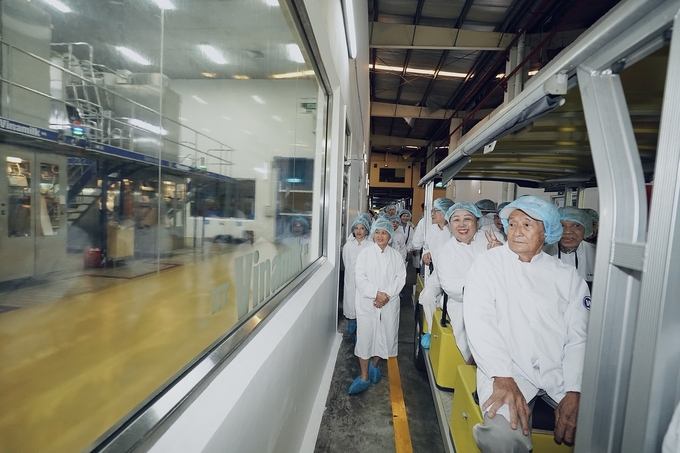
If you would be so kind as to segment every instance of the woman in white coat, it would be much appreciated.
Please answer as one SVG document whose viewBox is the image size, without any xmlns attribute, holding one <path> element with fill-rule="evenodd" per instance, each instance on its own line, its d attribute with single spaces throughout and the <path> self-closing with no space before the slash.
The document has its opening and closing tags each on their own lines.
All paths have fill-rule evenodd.
<svg viewBox="0 0 680 453">
<path fill-rule="evenodd" d="M 370 246 L 372 242 L 368 237 L 370 229 L 370 223 L 362 214 L 356 218 L 351 227 L 352 232 L 344 246 L 342 252 L 343 263 L 345 268 L 343 302 L 343 314 L 348 320 L 348 333 L 353 335 L 356 330 L 356 321 L 355 298 L 356 287 L 355 282 L 355 269 L 358 255 L 363 250 Z"/>
<path fill-rule="evenodd" d="M 447 212 L 446 217 L 453 237 L 445 244 L 440 253 L 440 263 L 437 269 L 440 285 L 449 297 L 447 307 L 447 312 L 449 316 L 457 345 L 465 361 L 470 361 L 471 355 L 464 326 L 463 313 L 463 290 L 468 272 L 478 255 L 490 248 L 503 245 L 502 236 L 489 230 L 480 230 L 479 225 L 483 213 L 472 203 L 465 201 L 455 203 Z"/>
<path fill-rule="evenodd" d="M 358 257 L 355 271 L 356 289 L 357 341 L 355 348 L 355 354 L 359 360 L 361 374 L 350 384 L 349 394 L 361 393 L 370 387 L 371 383 L 378 383 L 381 379 L 379 360 L 398 355 L 398 336 L 400 301 L 399 294 L 405 283 L 406 273 L 401 254 L 387 245 L 395 230 L 389 220 L 380 219 L 373 224 L 372 231 L 374 244 L 361 252 Z"/>
<path fill-rule="evenodd" d="M 407 251 L 411 251 L 411 246 L 414 237 L 415 229 L 411 221 L 411 212 L 403 208 L 398 214 L 400 222 L 399 227 L 399 231 L 404 235 L 406 244 Z M 417 256 L 412 254 L 412 263 L 415 268 L 419 267 L 420 256 L 418 252 Z"/>
</svg>

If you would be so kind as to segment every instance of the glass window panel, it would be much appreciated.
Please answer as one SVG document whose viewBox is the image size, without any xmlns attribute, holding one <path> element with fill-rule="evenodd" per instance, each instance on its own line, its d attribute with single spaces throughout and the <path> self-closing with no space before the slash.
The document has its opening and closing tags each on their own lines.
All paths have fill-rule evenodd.
<svg viewBox="0 0 680 453">
<path fill-rule="evenodd" d="M 154 0 L 65 2 L 73 11 L 65 12 L 44 1 L 6 0 L 2 2 L 2 93 L 0 135 L 12 132 L 18 153 L 0 146 L 0 159 L 7 162 L 7 234 L 16 246 L 0 240 L 0 252 L 18 257 L 13 269 L 0 265 L 0 332 L 5 333 L 0 350 L 0 386 L 14 390 L 0 394 L 0 407 L 14 408 L 0 413 L 0 438 L 11 451 L 82 451 L 131 414 L 203 353 L 261 307 L 321 254 L 328 112 L 328 99 L 285 2 L 274 6 L 258 1 L 203 2 L 172 0 L 173 9 L 161 10 Z M 41 137 L 46 146 L 37 147 L 35 137 Z M 26 23 L 31 26 L 31 39 L 26 38 Z M 58 418 L 44 407 L 55 408 Z M 40 172 L 32 183 L 31 172 Z"/>
</svg>

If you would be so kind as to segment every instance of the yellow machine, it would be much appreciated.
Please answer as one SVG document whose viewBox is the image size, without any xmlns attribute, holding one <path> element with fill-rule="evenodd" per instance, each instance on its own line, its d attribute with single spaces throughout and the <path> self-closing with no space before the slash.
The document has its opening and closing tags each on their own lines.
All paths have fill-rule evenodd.
<svg viewBox="0 0 680 453">
<path fill-rule="evenodd" d="M 476 368 L 468 365 L 459 365 L 457 372 L 456 390 L 453 400 L 452 413 L 450 421 L 450 430 L 456 451 L 470 453 L 480 453 L 473 436 L 471 428 L 478 423 L 483 423 L 483 417 L 479 405 L 474 401 L 473 393 L 476 389 Z M 572 453 L 574 448 L 564 445 L 559 445 L 554 442 L 552 432 L 533 430 L 532 435 L 534 446 L 532 452 L 537 453 Z"/>
<path fill-rule="evenodd" d="M 450 322 L 446 327 L 441 327 L 441 321 L 443 313 L 442 309 L 437 308 L 433 318 L 434 319 L 431 333 L 430 358 L 436 383 L 439 388 L 451 390 L 455 388 L 459 365 L 465 365 L 465 361 L 457 346 Z"/>
</svg>

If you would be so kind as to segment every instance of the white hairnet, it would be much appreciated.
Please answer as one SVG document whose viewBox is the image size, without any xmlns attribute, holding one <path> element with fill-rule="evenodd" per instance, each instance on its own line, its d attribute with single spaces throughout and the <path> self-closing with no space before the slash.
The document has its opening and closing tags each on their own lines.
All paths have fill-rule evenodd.
<svg viewBox="0 0 680 453">
<path fill-rule="evenodd" d="M 556 206 L 547 201 L 532 195 L 527 195 L 517 199 L 501 210 L 500 215 L 506 234 L 508 229 L 508 219 L 510 215 L 515 209 L 519 209 L 535 220 L 542 220 L 545 231 L 545 243 L 549 244 L 553 244 L 559 241 L 563 231 L 558 210 Z"/>
<path fill-rule="evenodd" d="M 433 204 L 435 208 L 441 211 L 442 211 L 445 215 L 448 210 L 454 203 L 451 199 L 445 197 L 441 197 L 434 200 Z"/>
<path fill-rule="evenodd" d="M 372 236 L 376 230 L 381 229 L 385 230 L 390 234 L 390 238 L 392 238 L 394 233 L 394 228 L 391 221 L 387 219 L 381 218 L 374 222 L 371 231 Z"/>
<path fill-rule="evenodd" d="M 482 214 L 478 207 L 470 202 L 466 201 L 461 201 L 456 203 L 446 212 L 445 216 L 448 221 L 455 212 L 459 210 L 464 210 L 468 211 L 472 214 L 478 219 L 482 218 Z"/>
<path fill-rule="evenodd" d="M 588 213 L 583 210 L 576 207 L 569 206 L 559 208 L 560 219 L 566 221 L 574 222 L 579 224 L 584 227 L 585 231 L 585 238 L 590 237 L 593 233 L 593 223 L 592 219 Z"/>
</svg>

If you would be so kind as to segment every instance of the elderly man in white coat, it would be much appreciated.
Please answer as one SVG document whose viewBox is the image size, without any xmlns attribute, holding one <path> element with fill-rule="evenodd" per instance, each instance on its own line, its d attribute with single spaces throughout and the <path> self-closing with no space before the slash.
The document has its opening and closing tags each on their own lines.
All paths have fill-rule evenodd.
<svg viewBox="0 0 680 453">
<path fill-rule="evenodd" d="M 530 434 L 532 409 L 536 398 L 541 398 L 555 409 L 554 439 L 559 445 L 563 442 L 570 444 L 574 441 L 578 412 L 590 302 L 589 288 L 573 267 L 543 252 L 543 245 L 557 242 L 562 234 L 562 227 L 556 207 L 547 201 L 531 196 L 525 196 L 505 207 L 500 214 L 506 229 L 508 243 L 479 255 L 469 272 L 465 287 L 464 302 L 464 319 L 470 347 L 477 365 L 477 389 L 485 423 L 474 426 L 473 432 L 478 446 L 483 453 L 530 452 L 533 446 Z"/>
<path fill-rule="evenodd" d="M 439 259 L 443 246 L 451 237 L 451 232 L 447 226 L 446 213 L 454 203 L 451 199 L 443 197 L 434 200 L 431 214 L 432 224 L 426 229 L 425 242 L 423 248 L 423 255 L 422 260 L 425 265 L 432 263 L 435 270 L 429 275 L 425 283 L 425 287 L 421 292 L 418 299 L 418 303 L 422 306 L 428 328 L 421 338 L 421 346 L 426 349 L 430 347 L 430 333 L 433 320 L 433 316 L 436 309 L 440 304 L 440 297 L 443 293 L 436 270 L 439 263 Z"/>
<path fill-rule="evenodd" d="M 470 268 L 478 255 L 490 248 L 503 245 L 502 236 L 494 233 L 490 230 L 479 230 L 479 224 L 483 213 L 473 204 L 466 201 L 461 201 L 456 203 L 447 211 L 446 216 L 453 237 L 442 248 L 437 269 L 438 279 L 442 288 L 449 296 L 447 310 L 457 345 L 465 361 L 469 361 L 471 356 L 463 319 L 463 291 L 467 275 Z"/>
<path fill-rule="evenodd" d="M 379 360 L 398 355 L 398 336 L 400 301 L 399 294 L 405 283 L 406 273 L 403 258 L 398 252 L 387 245 L 394 231 L 392 224 L 389 220 L 379 219 L 372 226 L 374 244 L 361 252 L 358 257 L 355 272 L 356 291 L 357 339 L 355 354 L 359 360 L 361 375 L 356 378 L 349 387 L 349 394 L 360 393 L 368 389 L 372 383 L 378 383 L 381 379 Z"/>
<path fill-rule="evenodd" d="M 563 230 L 563 233 L 558 243 L 545 247 L 544 251 L 549 254 L 557 257 L 566 263 L 572 265 L 576 268 L 578 273 L 590 286 L 593 282 L 595 265 L 596 250 L 596 246 L 583 240 L 593 234 L 593 228 L 592 217 L 584 210 L 571 206 L 559 208 L 560 218 Z"/>
<path fill-rule="evenodd" d="M 348 320 L 348 334 L 354 334 L 356 330 L 356 323 L 355 294 L 356 290 L 355 279 L 355 270 L 358 256 L 361 251 L 373 244 L 368 237 L 370 229 L 370 221 L 362 214 L 356 218 L 351 227 L 351 233 L 342 250 L 342 258 L 345 269 L 344 280 L 343 303 L 343 314 Z"/>
</svg>

